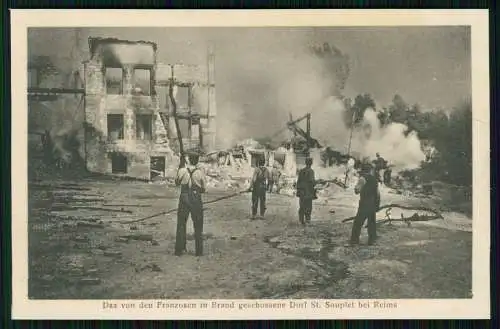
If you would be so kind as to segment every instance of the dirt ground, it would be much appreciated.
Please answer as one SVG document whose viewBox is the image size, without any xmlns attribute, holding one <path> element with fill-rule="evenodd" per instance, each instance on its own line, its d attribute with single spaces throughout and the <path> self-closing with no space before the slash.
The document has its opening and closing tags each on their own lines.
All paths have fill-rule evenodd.
<svg viewBox="0 0 500 329">
<path fill-rule="evenodd" d="M 407 225 L 400 222 L 378 225 L 379 240 L 375 246 L 362 245 L 352 248 L 344 246 L 348 239 L 352 222 L 342 223 L 343 219 L 355 215 L 357 198 L 352 191 L 337 191 L 332 200 L 315 202 L 312 223 L 304 228 L 297 223 L 297 198 L 274 194 L 268 196 L 268 209 L 265 220 L 250 221 L 249 216 L 250 196 L 246 194 L 208 205 L 205 211 L 205 257 L 194 257 L 193 225 L 188 225 L 188 254 L 181 257 L 174 256 L 176 213 L 155 217 L 145 221 L 131 224 L 125 222 L 177 207 L 177 189 L 157 183 L 86 180 L 57 180 L 31 182 L 29 188 L 29 297 L 36 299 L 129 299 L 164 298 L 168 299 L 209 298 L 233 299 L 246 298 L 471 298 L 472 235 L 470 219 L 461 214 L 445 213 L 445 220 Z M 205 201 L 230 194 L 234 191 L 208 191 Z M 403 197 L 384 192 L 382 204 L 394 202 Z M 406 199 L 405 203 L 431 203 L 436 201 Z M 367 238 L 365 228 L 361 238 L 363 244 Z"/>
</svg>

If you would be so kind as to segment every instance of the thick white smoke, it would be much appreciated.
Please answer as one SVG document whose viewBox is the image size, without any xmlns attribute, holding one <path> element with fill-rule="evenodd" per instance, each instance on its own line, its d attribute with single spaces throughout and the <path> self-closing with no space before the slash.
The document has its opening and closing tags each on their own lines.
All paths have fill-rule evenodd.
<svg viewBox="0 0 500 329">
<path fill-rule="evenodd" d="M 291 114 L 294 119 L 311 112 L 311 133 L 321 144 L 343 153 L 347 153 L 350 131 L 344 121 L 344 102 L 334 95 L 339 80 L 333 71 L 327 70 L 328 62 L 312 54 L 309 50 L 307 39 L 289 39 L 284 43 L 266 43 L 264 39 L 258 41 L 259 47 L 252 48 L 238 47 L 224 50 L 224 63 L 217 62 L 217 72 L 223 71 L 223 76 L 217 75 L 218 85 L 224 84 L 224 78 L 232 82 L 229 92 L 217 95 L 218 109 L 218 124 L 217 135 L 221 147 L 226 147 L 244 138 L 264 138 L 272 135 L 276 131 L 284 127 Z M 374 158 L 377 151 L 395 167 L 395 171 L 417 167 L 425 157 L 420 146 L 420 142 L 415 134 L 404 136 L 405 125 L 393 123 L 386 127 L 381 127 L 375 112 L 369 109 L 365 112 L 363 124 L 367 128 L 354 131 L 351 146 L 351 153 L 358 157 Z M 298 124 L 305 130 L 305 120 Z M 283 133 L 281 139 L 287 136 Z M 226 52 L 232 53 L 230 57 Z M 366 130 L 370 131 L 369 137 Z"/>
<path fill-rule="evenodd" d="M 421 143 L 417 136 L 416 132 L 412 132 L 405 137 L 406 126 L 399 123 L 392 123 L 382 128 L 375 112 L 373 109 L 367 109 L 364 115 L 363 123 L 369 130 L 369 135 L 367 136 L 362 132 L 357 132 L 355 136 L 355 147 L 359 147 L 359 152 L 364 156 L 373 157 L 376 152 L 380 153 L 382 157 L 395 167 L 396 171 L 407 169 L 416 169 L 425 158 L 425 154 L 423 153 Z"/>
<path fill-rule="evenodd" d="M 425 158 L 421 143 L 414 131 L 405 137 L 406 126 L 399 123 L 392 123 L 386 126 L 382 127 L 374 109 L 366 109 L 361 125 L 353 131 L 350 150 L 350 154 L 360 158 L 368 158 L 373 160 L 377 152 L 394 167 L 395 172 L 402 170 L 417 168 Z M 340 99 L 332 96 L 324 99 L 317 108 L 312 111 L 311 126 L 312 133 L 314 138 L 318 139 L 322 146 L 329 146 L 334 150 L 347 154 L 350 135 L 350 129 L 345 125 L 343 114 L 345 110 L 343 103 Z"/>
<path fill-rule="evenodd" d="M 285 126 L 291 113 L 294 119 L 309 112 L 336 89 L 335 74 L 325 74 L 326 67 L 324 61 L 313 55 L 309 47 L 311 39 L 303 33 L 291 35 L 277 29 L 242 30 L 236 45 L 233 38 L 219 38 L 216 45 L 216 61 L 217 109 L 218 118 L 217 131 L 218 139 L 223 145 L 243 139 L 270 137 Z"/>
</svg>

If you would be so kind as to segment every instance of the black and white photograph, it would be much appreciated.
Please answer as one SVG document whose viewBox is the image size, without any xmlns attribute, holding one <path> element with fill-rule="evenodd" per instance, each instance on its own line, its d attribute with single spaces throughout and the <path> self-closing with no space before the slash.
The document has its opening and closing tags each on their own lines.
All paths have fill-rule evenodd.
<svg viewBox="0 0 500 329">
<path fill-rule="evenodd" d="M 141 307 L 180 312 L 192 307 L 189 300 L 206 300 L 211 309 L 269 310 L 286 307 L 304 312 L 308 302 L 282 300 L 316 300 L 313 305 L 333 314 L 359 300 L 376 299 L 369 307 L 386 312 L 397 307 L 398 299 L 472 299 L 476 293 L 473 287 L 473 234 L 478 220 L 473 197 L 482 192 L 472 188 L 478 170 L 490 164 L 478 163 L 473 144 L 473 92 L 472 29 L 470 25 L 312 26 L 92 26 L 88 25 L 27 27 L 27 50 L 25 65 L 26 87 L 17 93 L 26 99 L 26 162 L 27 299 L 33 301 L 58 300 L 103 300 L 98 306 L 102 311 L 125 307 L 111 300 L 145 300 Z"/>
</svg>

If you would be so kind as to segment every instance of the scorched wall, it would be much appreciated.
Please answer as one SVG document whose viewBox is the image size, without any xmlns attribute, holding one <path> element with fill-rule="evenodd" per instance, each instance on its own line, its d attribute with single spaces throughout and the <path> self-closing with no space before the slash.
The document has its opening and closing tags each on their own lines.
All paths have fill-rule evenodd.
<svg viewBox="0 0 500 329">
<path fill-rule="evenodd" d="M 90 39 L 91 59 L 85 63 L 85 131 L 86 167 L 92 172 L 121 175 L 145 179 L 151 179 L 153 157 L 165 166 L 159 170 L 164 176 L 169 167 L 177 167 L 178 159 L 170 147 L 169 138 L 169 128 L 168 108 L 162 108 L 156 90 L 160 88 L 156 74 L 156 47 L 153 43 L 141 42 L 134 43 L 127 41 Z M 158 167 L 154 169 L 158 173 Z"/>
</svg>

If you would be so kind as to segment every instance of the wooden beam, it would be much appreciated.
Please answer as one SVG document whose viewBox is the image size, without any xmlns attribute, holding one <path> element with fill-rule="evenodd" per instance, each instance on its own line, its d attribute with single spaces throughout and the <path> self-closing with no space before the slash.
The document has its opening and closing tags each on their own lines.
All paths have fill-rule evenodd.
<svg viewBox="0 0 500 329">
<path fill-rule="evenodd" d="M 58 100 L 60 95 L 54 94 L 28 94 L 28 100 L 31 101 L 36 101 L 40 102 L 49 101 L 56 101 Z"/>
<path fill-rule="evenodd" d="M 201 82 L 181 82 L 177 81 L 173 84 L 179 87 L 188 87 L 194 85 L 205 87 L 215 87 L 215 84 L 213 83 L 207 84 L 209 83 Z M 156 86 L 168 86 L 170 85 L 170 81 L 164 80 L 157 80 L 156 82 Z"/>
<path fill-rule="evenodd" d="M 170 117 L 174 117 L 174 116 L 180 119 L 189 119 L 193 117 L 197 117 L 205 119 L 209 119 L 209 115 L 205 114 L 195 114 L 197 113 L 187 114 L 189 113 L 184 114 L 178 113 L 175 115 L 171 113 L 162 112 L 167 118 Z"/>
<path fill-rule="evenodd" d="M 293 125 L 303 120 L 308 117 L 309 113 L 305 115 L 297 119 L 296 119 L 293 121 L 288 122 L 288 125 Z"/>
<path fill-rule="evenodd" d="M 85 89 L 81 88 L 73 89 L 75 88 L 47 88 L 29 87 L 28 90 L 28 94 L 80 94 L 85 94 Z"/>
</svg>

